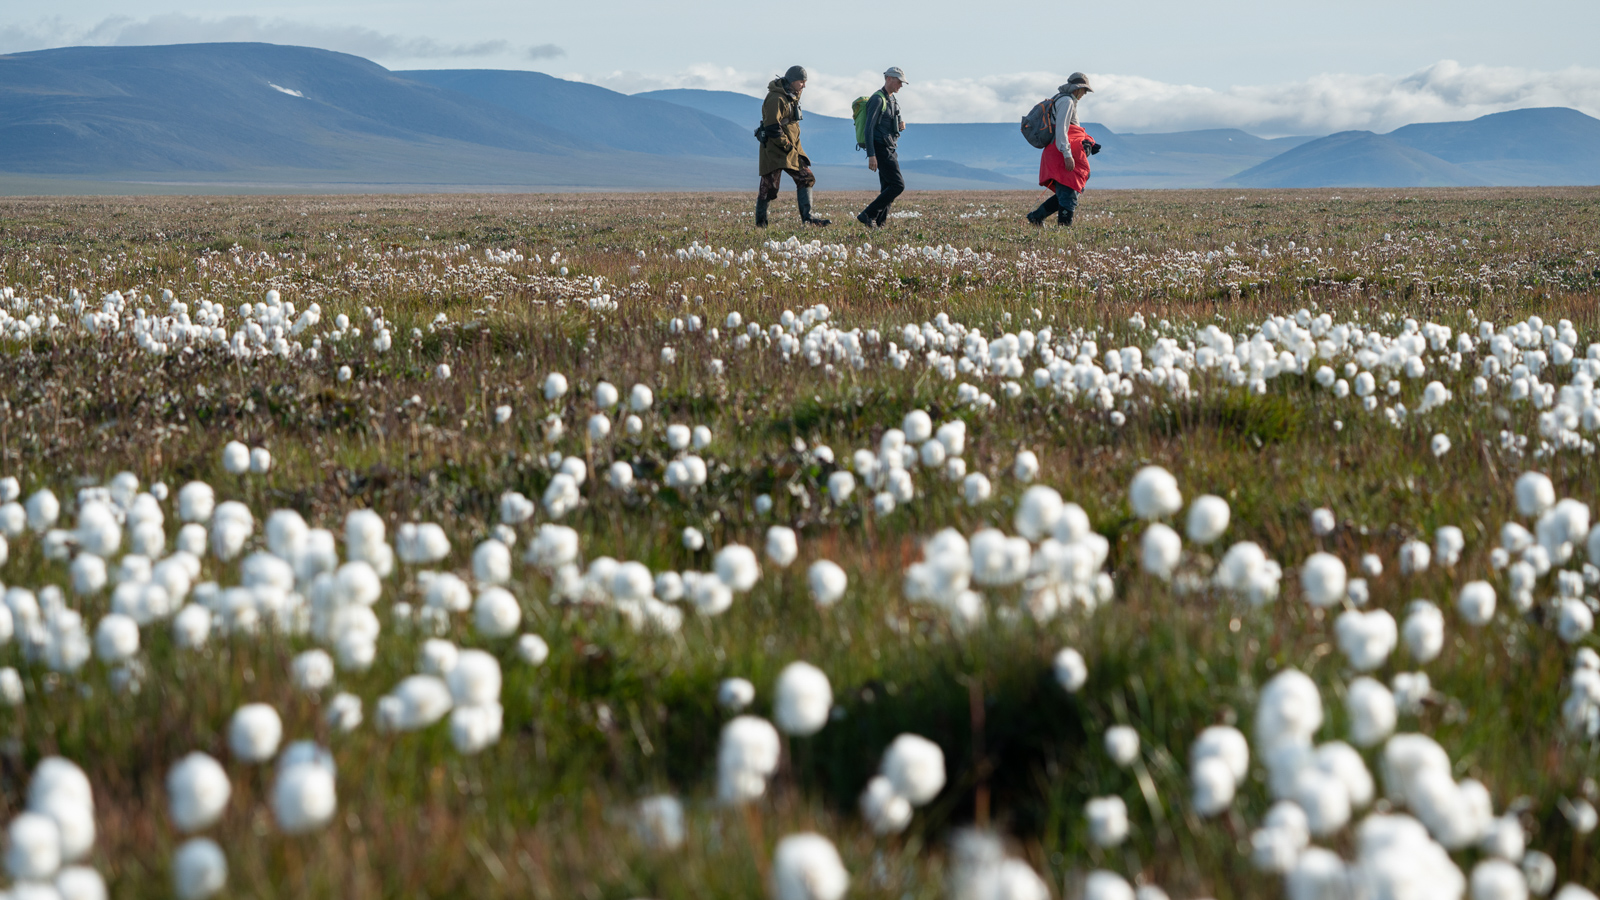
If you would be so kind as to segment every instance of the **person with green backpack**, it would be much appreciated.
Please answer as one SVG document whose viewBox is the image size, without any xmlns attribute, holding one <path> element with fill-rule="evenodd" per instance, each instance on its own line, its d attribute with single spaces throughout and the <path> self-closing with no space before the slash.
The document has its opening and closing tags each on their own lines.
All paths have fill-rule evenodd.
<svg viewBox="0 0 1600 900">
<path fill-rule="evenodd" d="M 805 155 L 800 138 L 800 99 L 809 75 L 803 67 L 797 65 L 789 68 L 785 74 L 772 80 L 768 85 L 768 94 L 762 106 L 762 121 L 755 134 L 761 145 L 759 160 L 760 179 L 755 216 L 756 227 L 768 226 L 768 204 L 778 196 L 782 174 L 788 172 L 796 187 L 798 211 L 803 224 L 822 226 L 831 224 L 829 220 L 812 215 L 812 189 L 816 181 L 809 158 Z"/>
<path fill-rule="evenodd" d="M 882 227 L 886 222 L 892 203 L 906 188 L 898 163 L 896 140 L 905 127 L 895 95 L 905 83 L 903 70 L 897 66 L 886 70 L 884 87 L 867 98 L 859 99 L 853 104 L 856 129 L 857 148 L 867 151 L 869 169 L 878 173 L 880 181 L 880 194 L 855 218 L 868 228 Z"/>
</svg>

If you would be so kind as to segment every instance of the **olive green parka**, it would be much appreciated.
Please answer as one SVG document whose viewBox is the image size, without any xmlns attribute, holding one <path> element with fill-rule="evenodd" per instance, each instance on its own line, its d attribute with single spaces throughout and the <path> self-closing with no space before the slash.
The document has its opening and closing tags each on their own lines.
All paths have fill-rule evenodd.
<svg viewBox="0 0 1600 900">
<path fill-rule="evenodd" d="M 785 81 L 780 76 L 768 84 L 768 94 L 763 103 L 762 127 L 778 123 L 780 127 L 777 136 L 770 138 L 762 145 L 759 156 L 759 174 L 764 176 L 779 170 L 798 170 L 811 165 L 801 146 L 799 114 L 799 98 L 789 92 Z"/>
</svg>

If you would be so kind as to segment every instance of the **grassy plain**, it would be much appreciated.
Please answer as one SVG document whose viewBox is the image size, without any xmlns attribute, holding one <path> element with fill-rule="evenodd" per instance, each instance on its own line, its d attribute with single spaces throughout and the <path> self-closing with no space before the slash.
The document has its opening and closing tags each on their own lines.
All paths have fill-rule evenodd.
<svg viewBox="0 0 1600 900">
<path fill-rule="evenodd" d="M 270 635 L 219 641 L 197 654 L 175 650 L 164 627 L 146 629 L 142 691 L 115 695 L 98 660 L 69 678 L 23 662 L 13 642 L 0 657 L 24 673 L 28 702 L 0 713 L 0 817 L 20 811 L 28 771 L 42 755 L 64 753 L 86 768 L 96 791 L 99 838 L 92 860 L 119 897 L 166 896 L 176 833 L 165 816 L 165 770 L 192 748 L 226 761 L 235 797 L 214 835 L 229 856 L 229 897 L 755 897 L 777 838 L 813 828 L 837 842 L 859 898 L 939 897 L 950 830 L 977 820 L 999 827 L 1063 898 L 1099 866 L 1163 887 L 1173 898 L 1278 896 L 1282 879 L 1250 870 L 1247 839 L 1269 805 L 1264 784 L 1252 781 L 1228 816 L 1204 821 L 1188 808 L 1187 746 L 1208 723 L 1249 723 L 1258 686 L 1283 666 L 1299 667 L 1323 686 L 1329 739 L 1344 734 L 1340 694 L 1350 675 L 1325 616 L 1302 602 L 1293 568 L 1315 549 L 1382 555 L 1389 571 L 1372 581 L 1372 604 L 1397 614 L 1416 596 L 1448 606 L 1462 581 L 1490 576 L 1488 558 L 1522 469 L 1547 471 L 1561 496 L 1600 501 L 1595 458 L 1572 450 L 1535 460 L 1536 409 L 1472 397 L 1475 362 L 1402 385 L 1407 407 L 1433 377 L 1456 394 L 1449 408 L 1393 425 L 1299 376 L 1281 376 L 1261 395 L 1197 375 L 1192 399 L 1142 387 L 1110 412 L 1033 389 L 1007 400 L 993 378 L 943 379 L 923 365 L 825 369 L 706 333 L 670 335 L 673 316 L 761 323 L 824 302 L 838 328 L 880 328 L 886 341 L 942 312 L 993 337 L 1025 327 L 1097 330 L 1100 348 L 1150 344 L 1131 315 L 1176 338 L 1213 323 L 1233 335 L 1304 308 L 1396 333 L 1404 315 L 1474 332 L 1472 320 L 1570 319 L 1585 342 L 1600 340 L 1600 189 L 1088 193 L 1072 230 L 1029 230 L 1019 219 L 1036 198 L 1018 193 L 907 195 L 889 229 L 866 233 L 848 219 L 865 197 L 823 193 L 821 207 L 846 225 L 795 232 L 787 199 L 769 232 L 753 230 L 744 194 L 0 200 L 0 283 L 25 296 L 173 291 L 180 302 L 256 303 L 268 288 L 365 328 L 372 307 L 393 323 L 394 349 L 379 354 L 366 338 L 326 343 L 318 360 L 237 360 L 217 350 L 154 357 L 119 339 L 42 335 L 0 351 L 0 472 L 66 496 L 124 470 L 174 487 L 199 478 L 264 515 L 285 506 L 336 532 L 352 507 L 443 524 L 463 573 L 505 490 L 543 494 L 551 448 L 591 461 L 584 506 L 564 520 L 583 535 L 584 556 L 643 560 L 654 570 L 709 569 L 712 549 L 736 540 L 759 549 L 768 523 L 796 527 L 802 554 L 715 620 L 689 615 L 679 636 L 637 633 L 611 611 L 551 604 L 546 580 L 519 565 L 514 588 L 552 656 L 536 670 L 459 621 L 453 638 L 497 653 L 505 669 L 505 738 L 476 758 L 457 755 L 443 729 L 387 736 L 371 728 L 374 700 L 415 668 L 420 637 L 386 624 L 374 667 L 337 680 L 365 700 L 368 724 L 348 736 L 329 735 L 319 700 L 292 688 L 287 661 L 311 640 Z M 1565 734 L 1558 713 L 1572 654 L 1538 618 L 1505 617 L 1492 629 L 1448 628 L 1446 653 L 1427 668 L 1437 696 L 1400 728 L 1429 732 L 1504 806 L 1520 797 L 1530 845 L 1553 855 L 1567 880 L 1600 887 L 1596 836 L 1576 837 L 1559 802 L 1594 790 L 1595 748 Z M 938 528 L 1010 527 L 1021 486 L 1008 472 L 1019 448 L 1038 453 L 1042 481 L 1083 506 L 1110 544 L 1117 599 L 1092 615 L 990 623 L 958 638 L 940 614 L 902 599 L 901 574 Z M 1258 612 L 1211 592 L 1181 596 L 1141 571 L 1127 483 L 1148 462 L 1169 468 L 1188 497 L 1215 492 L 1233 506 L 1228 541 L 1255 540 L 1286 567 L 1283 597 Z M 777 670 L 798 658 L 829 673 L 840 713 L 817 737 L 790 741 L 767 800 L 745 812 L 713 804 L 719 680 L 747 676 L 766 715 Z M 968 421 L 967 467 L 994 480 L 995 500 L 969 508 L 956 484 L 922 473 L 916 501 L 877 517 L 867 497 L 830 505 L 819 443 L 844 462 L 915 408 Z M 234 708 L 269 701 L 284 715 L 287 736 L 327 740 L 338 762 L 339 816 L 308 839 L 278 836 L 265 802 L 271 769 L 229 762 L 223 730 Z M 944 747 L 950 784 L 899 838 L 873 839 L 854 806 L 889 740 L 908 730 Z M 692 243 L 741 251 L 792 235 L 846 246 L 970 248 L 988 260 L 860 256 L 838 265 L 719 264 L 673 256 Z M 655 388 L 645 441 L 585 439 L 594 383 Z M 660 486 L 667 422 L 710 426 L 710 483 L 688 494 Z M 652 854 L 629 831 L 633 801 L 666 790 L 686 799 L 691 829 L 682 852 Z M 1467 534 L 1459 566 L 1402 580 L 1393 561 L 1400 543 L 1453 523 Z M 1116 851 L 1089 843 L 1083 803 L 1114 792 L 1128 801 L 1133 837 Z M 65 568 L 22 537 L 0 574 L 7 585 L 67 584 Z M 821 557 L 840 563 L 852 579 L 844 602 L 823 613 L 805 597 L 804 566 Z M 220 446 L 233 438 L 273 450 L 271 473 L 240 478 L 221 471 Z M 1134 772 L 1112 766 L 1100 738 L 1115 723 L 1134 724 L 1145 747 Z M 1051 656 L 1076 645 L 1090 664 L 1087 688 L 1069 697 L 1051 679 Z M 602 473 L 613 458 L 632 461 L 646 487 L 627 496 L 606 488 Z M 989 412 L 956 403 L 959 380 L 995 394 Z M 1307 520 L 1319 505 L 1335 510 L 1341 527 L 1316 539 Z M 547 402 L 540 385 L 555 370 L 572 382 L 566 398 Z M 416 597 L 405 566 L 379 605 Z M 688 525 L 704 531 L 708 549 L 690 553 L 678 538 Z M 567 436 L 547 445 L 543 419 L 562 414 Z M 489 247 L 540 259 L 490 265 Z M 104 595 L 80 601 L 89 622 L 105 610 Z M 619 305 L 605 312 L 576 301 L 603 293 Z M 1436 432 L 1455 447 L 1441 459 L 1427 451 Z M 227 583 L 237 572 L 208 559 L 207 572 Z M 1016 590 L 990 592 L 992 608 L 1015 603 Z M 776 501 L 768 518 L 752 508 L 762 492 Z M 1379 677 L 1411 666 L 1399 652 Z M 1531 436 L 1521 452 L 1501 432 Z"/>
</svg>

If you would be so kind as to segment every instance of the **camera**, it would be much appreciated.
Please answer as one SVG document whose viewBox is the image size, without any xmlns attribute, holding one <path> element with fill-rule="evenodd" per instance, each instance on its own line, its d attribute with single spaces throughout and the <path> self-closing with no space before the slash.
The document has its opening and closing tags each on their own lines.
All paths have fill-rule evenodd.
<svg viewBox="0 0 1600 900">
<path fill-rule="evenodd" d="M 1102 147 L 1100 144 L 1096 143 L 1089 139 L 1084 139 L 1081 143 L 1086 153 L 1090 155 L 1096 155 L 1101 151 Z"/>
</svg>

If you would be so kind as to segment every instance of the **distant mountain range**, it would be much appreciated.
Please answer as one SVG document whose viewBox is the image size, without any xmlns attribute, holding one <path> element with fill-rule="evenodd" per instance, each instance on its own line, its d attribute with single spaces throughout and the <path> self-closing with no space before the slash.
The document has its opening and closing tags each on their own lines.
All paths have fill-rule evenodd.
<svg viewBox="0 0 1600 900">
<path fill-rule="evenodd" d="M 760 98 L 730 92 L 674 90 L 629 95 L 532 72 L 488 70 L 390 71 L 358 57 L 316 49 L 262 44 L 197 44 L 154 47 L 79 47 L 0 56 L 0 193 L 111 190 L 412 190 L 753 189 Z M 1122 135 L 1096 123 L 1084 126 L 1105 148 L 1094 160 L 1094 187 L 1266 187 L 1598 184 L 1600 176 L 1600 121 L 1571 109 L 1535 109 L 1496 114 L 1467 122 L 1410 125 L 1385 135 L 1361 132 L 1265 139 L 1237 130 Z M 914 188 L 1032 188 L 1039 156 L 1009 123 L 912 124 L 901 138 L 901 157 Z M 803 124 L 804 145 L 826 190 L 875 188 L 848 119 L 807 112 Z"/>
<path fill-rule="evenodd" d="M 1228 179 L 1230 183 L 1252 187 L 1401 187 L 1424 186 L 1600 184 L 1600 120 L 1567 108 L 1539 108 L 1492 114 L 1467 122 L 1412 124 L 1383 135 L 1362 131 L 1343 132 L 1305 143 Z"/>
</svg>

